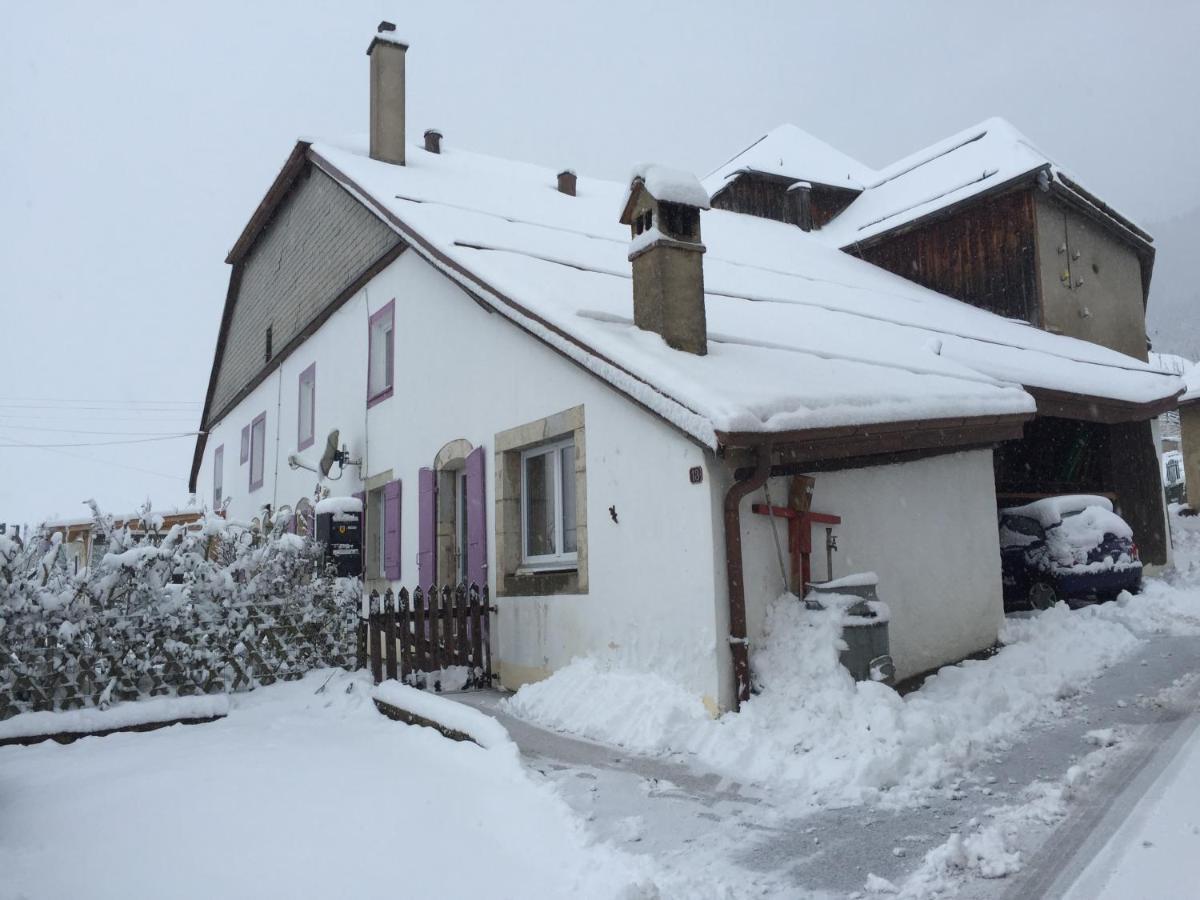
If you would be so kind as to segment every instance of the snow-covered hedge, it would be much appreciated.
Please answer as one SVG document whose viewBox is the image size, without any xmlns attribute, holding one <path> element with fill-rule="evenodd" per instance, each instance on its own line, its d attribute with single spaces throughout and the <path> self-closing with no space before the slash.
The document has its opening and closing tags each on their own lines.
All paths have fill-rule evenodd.
<svg viewBox="0 0 1200 900">
<path fill-rule="evenodd" d="M 80 575 L 69 571 L 60 534 L 35 535 L 25 545 L 0 534 L 0 719 L 31 710 L 107 707 L 111 702 L 149 696 L 228 692 L 295 677 L 317 667 L 353 665 L 360 597 L 358 581 L 336 578 L 321 569 L 321 549 L 314 542 L 286 532 L 281 521 L 266 535 L 214 516 L 201 521 L 199 528 L 172 527 L 166 531 L 149 509 L 143 511 L 144 534 L 119 526 L 94 508 L 96 532 L 106 538 L 108 552 Z"/>
</svg>

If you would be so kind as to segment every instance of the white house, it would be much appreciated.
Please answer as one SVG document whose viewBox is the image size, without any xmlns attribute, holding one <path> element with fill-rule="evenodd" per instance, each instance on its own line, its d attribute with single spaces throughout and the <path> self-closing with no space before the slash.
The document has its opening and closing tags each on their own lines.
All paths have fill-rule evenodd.
<svg viewBox="0 0 1200 900">
<path fill-rule="evenodd" d="M 290 453 L 315 462 L 329 431 L 337 427 L 354 460 L 330 486 L 337 495 L 365 494 L 368 587 L 467 580 L 488 583 L 499 611 L 493 620 L 494 656 L 503 685 L 515 688 L 587 654 L 674 677 L 715 709 L 735 707 L 749 692 L 748 667 L 767 603 L 785 588 L 770 519 L 750 511 L 753 503 L 785 504 L 794 474 L 815 477 L 812 510 L 839 516 L 833 574 L 874 570 L 892 613 L 892 650 L 901 679 L 993 644 L 1002 616 L 992 446 L 1019 438 L 1037 408 L 1031 389 L 1096 398 L 1151 411 L 1180 391 L 1178 379 L 1113 350 L 1033 328 L 915 285 L 790 224 L 708 207 L 708 195 L 694 177 L 655 166 L 640 167 L 629 184 L 605 182 L 470 153 L 430 130 L 421 146 L 405 141 L 403 107 L 406 46 L 385 29 L 371 43 L 371 141 L 303 141 L 298 144 L 228 256 L 232 271 L 191 477 L 192 489 L 240 520 L 312 499 L 316 476 L 286 464 Z M 814 578 L 826 578 L 825 525 L 814 526 Z"/>
</svg>

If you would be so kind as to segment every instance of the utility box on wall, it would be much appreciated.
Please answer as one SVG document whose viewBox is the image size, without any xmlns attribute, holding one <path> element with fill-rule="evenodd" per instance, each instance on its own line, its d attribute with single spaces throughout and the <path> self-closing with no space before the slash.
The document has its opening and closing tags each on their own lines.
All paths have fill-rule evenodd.
<svg viewBox="0 0 1200 900">
<path fill-rule="evenodd" d="M 362 553 L 362 511 L 339 510 L 324 512 L 319 507 L 316 516 L 316 539 L 324 545 L 326 563 L 332 563 L 336 568 L 337 575 L 341 577 L 361 577 L 363 572 Z"/>
</svg>

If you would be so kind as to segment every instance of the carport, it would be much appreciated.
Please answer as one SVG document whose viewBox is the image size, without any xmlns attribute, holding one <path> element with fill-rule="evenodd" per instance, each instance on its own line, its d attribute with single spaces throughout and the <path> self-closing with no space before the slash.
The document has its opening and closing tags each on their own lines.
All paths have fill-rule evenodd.
<svg viewBox="0 0 1200 900">
<path fill-rule="evenodd" d="M 1037 401 L 1038 415 L 1026 424 L 1024 438 L 1002 443 L 995 449 L 994 462 L 998 506 L 1015 505 L 1048 496 L 1075 493 L 1099 494 L 1111 499 L 1117 512 L 1131 525 L 1143 562 L 1152 565 L 1165 565 L 1169 542 L 1165 512 L 1165 500 L 1151 420 L 1177 403 L 1174 397 L 1151 403 L 1141 404 L 1031 389 Z"/>
</svg>

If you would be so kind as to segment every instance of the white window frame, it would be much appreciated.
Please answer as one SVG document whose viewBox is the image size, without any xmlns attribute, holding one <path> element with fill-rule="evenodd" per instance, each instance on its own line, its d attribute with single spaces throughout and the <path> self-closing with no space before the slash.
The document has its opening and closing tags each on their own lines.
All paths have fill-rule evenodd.
<svg viewBox="0 0 1200 900">
<path fill-rule="evenodd" d="M 528 487 L 526 477 L 526 462 L 533 457 L 547 455 L 553 460 L 552 470 L 549 474 L 554 490 L 554 512 L 555 548 L 564 547 L 563 494 L 562 488 L 563 474 L 561 470 L 562 450 L 568 447 L 574 448 L 574 435 L 564 439 L 522 450 L 520 462 L 521 498 L 520 520 L 521 524 L 521 568 L 528 570 L 558 569 L 575 568 L 578 563 L 578 551 L 564 552 L 559 548 L 554 554 L 529 555 L 527 551 L 528 545 Z M 574 479 L 574 471 L 569 475 Z"/>
</svg>

